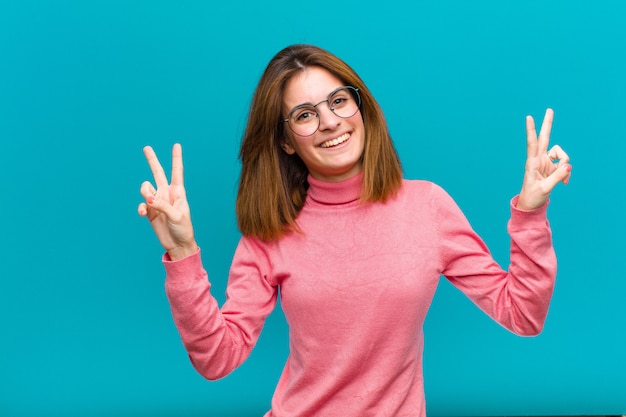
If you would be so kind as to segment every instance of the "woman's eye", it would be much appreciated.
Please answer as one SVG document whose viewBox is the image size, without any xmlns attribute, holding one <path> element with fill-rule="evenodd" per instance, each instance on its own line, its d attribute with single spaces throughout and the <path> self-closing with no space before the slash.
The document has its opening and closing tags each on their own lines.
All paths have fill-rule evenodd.
<svg viewBox="0 0 626 417">
<path fill-rule="evenodd" d="M 308 121 L 315 117 L 315 113 L 311 112 L 310 110 L 306 110 L 296 115 L 296 121 L 299 122 L 299 123 Z"/>
<path fill-rule="evenodd" d="M 334 97 L 332 100 L 333 107 L 337 107 L 342 105 L 346 103 L 349 99 L 349 98 L 342 96 L 340 97 Z"/>
</svg>

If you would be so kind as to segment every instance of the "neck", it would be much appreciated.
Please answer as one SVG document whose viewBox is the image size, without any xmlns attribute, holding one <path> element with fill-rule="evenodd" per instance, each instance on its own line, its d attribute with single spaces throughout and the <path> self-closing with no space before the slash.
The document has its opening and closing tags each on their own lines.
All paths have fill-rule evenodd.
<svg viewBox="0 0 626 417">
<path fill-rule="evenodd" d="M 363 172 L 359 173 L 345 180 L 337 182 L 331 182 L 323 181 L 313 178 L 310 174 L 308 177 L 309 186 L 307 198 L 318 203 L 329 205 L 333 205 L 350 203 L 358 200 L 361 196 L 362 188 Z"/>
</svg>

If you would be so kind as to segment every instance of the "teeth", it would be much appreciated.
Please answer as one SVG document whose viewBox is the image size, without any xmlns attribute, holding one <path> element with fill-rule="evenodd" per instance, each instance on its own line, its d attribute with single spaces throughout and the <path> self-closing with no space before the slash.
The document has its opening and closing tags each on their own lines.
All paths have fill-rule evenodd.
<svg viewBox="0 0 626 417">
<path fill-rule="evenodd" d="M 347 132 L 345 134 L 335 139 L 331 140 L 325 142 L 320 145 L 323 148 L 327 148 L 335 146 L 346 141 L 350 136 Z"/>
</svg>

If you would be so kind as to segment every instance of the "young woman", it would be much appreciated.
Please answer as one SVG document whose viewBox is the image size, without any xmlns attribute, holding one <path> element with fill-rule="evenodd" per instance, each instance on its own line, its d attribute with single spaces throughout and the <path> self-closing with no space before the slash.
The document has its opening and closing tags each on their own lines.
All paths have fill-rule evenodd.
<svg viewBox="0 0 626 417">
<path fill-rule="evenodd" d="M 558 182 L 569 182 L 571 167 L 567 154 L 558 146 L 548 148 L 553 112 L 548 109 L 538 138 L 532 117 L 527 118 L 527 162 L 521 193 L 512 200 L 508 229 L 511 239 L 511 263 L 508 272 L 500 268 L 449 195 L 432 182 L 404 180 L 382 111 L 361 79 L 346 63 L 324 50 L 310 45 L 293 45 L 279 52 L 269 63 L 254 94 L 240 153 L 242 169 L 236 207 L 241 237 L 231 267 L 225 304 L 220 308 L 210 292 L 210 286 L 195 239 L 183 182 L 182 148 L 177 144 L 173 147 L 170 183 L 150 146 L 143 149 L 157 184 L 144 181 L 140 191 L 145 201 L 138 206 L 139 214 L 147 217 L 165 250 L 166 288 L 175 321 L 195 369 L 209 380 L 224 377 L 247 358 L 279 296 L 290 330 L 290 353 L 275 391 L 267 417 L 342 416 L 425 416 L 425 405 L 422 375 L 423 321 L 442 274 L 492 318 L 515 334 L 534 335 L 542 330 L 554 285 L 556 261 L 545 211 L 550 192 Z"/>
</svg>

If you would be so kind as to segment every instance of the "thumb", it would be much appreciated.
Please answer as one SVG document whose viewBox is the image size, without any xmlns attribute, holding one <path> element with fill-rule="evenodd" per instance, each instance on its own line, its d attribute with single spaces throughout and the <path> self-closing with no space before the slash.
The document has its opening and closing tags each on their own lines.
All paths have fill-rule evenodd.
<svg viewBox="0 0 626 417">
<path fill-rule="evenodd" d="M 150 208 L 164 214 L 170 221 L 176 221 L 174 220 L 181 217 L 179 211 L 174 208 L 170 203 L 165 200 L 155 197 L 157 196 L 152 196 L 147 199 L 147 203 Z"/>
<path fill-rule="evenodd" d="M 559 166 L 555 171 L 546 178 L 550 189 L 551 190 L 560 182 L 567 184 L 571 175 L 571 170 L 572 168 L 570 164 L 564 164 Z"/>
</svg>

